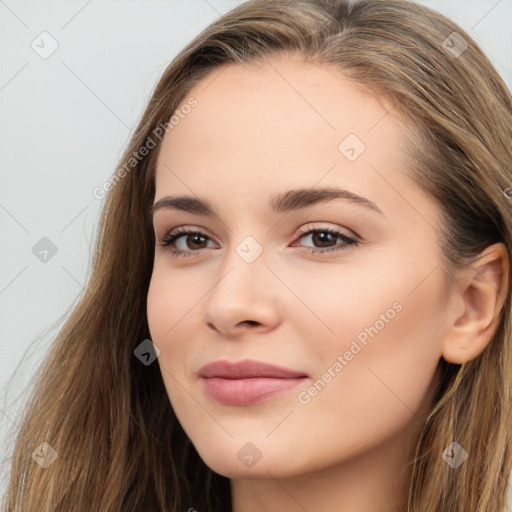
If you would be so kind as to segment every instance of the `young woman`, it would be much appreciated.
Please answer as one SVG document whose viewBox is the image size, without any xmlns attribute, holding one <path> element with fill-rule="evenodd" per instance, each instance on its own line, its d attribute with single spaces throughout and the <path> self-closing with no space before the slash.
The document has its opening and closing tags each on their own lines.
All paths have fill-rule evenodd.
<svg viewBox="0 0 512 512">
<path fill-rule="evenodd" d="M 13 452 L 10 481 L 3 507 L 4 511 L 193 511 L 484 512 L 505 511 L 508 478 L 512 470 L 512 353 L 510 271 L 512 240 L 512 101 L 509 90 L 474 40 L 457 25 L 432 10 L 405 0 L 252 0 L 237 7 L 207 28 L 174 59 L 163 75 L 111 181 L 94 193 L 106 196 L 92 274 L 82 299 L 54 342 L 27 406 Z"/>
</svg>

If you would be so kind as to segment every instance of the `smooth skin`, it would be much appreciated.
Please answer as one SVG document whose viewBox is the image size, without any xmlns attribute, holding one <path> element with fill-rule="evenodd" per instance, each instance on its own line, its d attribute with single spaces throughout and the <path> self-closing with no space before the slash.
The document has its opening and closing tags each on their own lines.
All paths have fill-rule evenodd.
<svg viewBox="0 0 512 512">
<path fill-rule="evenodd" d="M 209 201 L 218 215 L 213 217 L 162 207 L 153 214 L 157 243 L 147 306 L 151 337 L 160 352 L 158 360 L 168 396 L 180 422 L 204 461 L 213 470 L 231 479 L 234 512 L 316 511 L 359 512 L 401 511 L 405 505 L 415 444 L 432 403 L 440 357 L 457 364 L 478 356 L 492 339 L 507 285 L 508 263 L 502 243 L 487 248 L 476 265 L 457 275 L 457 286 L 449 290 L 438 245 L 439 210 L 436 204 L 409 179 L 404 161 L 405 127 L 390 106 L 329 68 L 282 56 L 257 65 L 231 65 L 214 71 L 195 86 L 186 99 L 195 97 L 198 105 L 164 137 L 157 164 L 155 202 L 169 195 L 187 195 Z M 248 358 L 276 364 L 307 373 L 311 377 L 302 387 L 250 406 L 224 406 L 207 397 L 197 373 L 205 363 L 220 359 L 237 361 Z M 382 214 L 348 199 L 335 199 L 285 213 L 273 213 L 268 206 L 269 196 L 297 188 L 310 188 L 338 186 L 375 202 Z M 332 367 L 366 328 L 374 327 L 383 314 L 389 321 L 337 373 Z M 351 162 L 338 145 L 353 133 L 367 148 Z M 166 248 L 158 244 L 178 227 L 200 230 L 207 238 L 185 235 Z M 300 233 L 329 227 L 357 240 L 358 245 L 348 245 L 341 237 Z M 250 264 L 236 251 L 239 246 L 250 252 L 260 247 L 263 252 Z M 307 392 L 331 367 L 331 379 L 316 394 Z M 341 250 L 312 254 L 308 250 L 330 247 Z M 192 253 L 189 257 L 171 256 L 172 249 Z M 311 398 L 307 404 L 298 400 L 301 390 Z M 252 464 L 242 457 L 248 453 L 258 460 Z M 403 307 L 398 313 L 392 306 L 396 302 Z"/>
</svg>

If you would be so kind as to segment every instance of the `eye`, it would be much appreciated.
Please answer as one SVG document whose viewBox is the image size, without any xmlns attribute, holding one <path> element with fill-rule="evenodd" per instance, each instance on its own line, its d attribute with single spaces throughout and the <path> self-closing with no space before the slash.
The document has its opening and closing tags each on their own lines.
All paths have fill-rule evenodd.
<svg viewBox="0 0 512 512">
<path fill-rule="evenodd" d="M 184 238 L 185 243 L 185 247 L 189 239 L 194 239 L 193 244 L 202 244 L 204 240 L 209 238 L 206 234 L 198 230 L 192 230 L 185 228 L 178 228 L 175 232 L 166 234 L 158 245 L 165 247 L 172 247 L 179 239 Z M 181 249 L 175 250 L 169 249 L 170 255 L 173 256 L 196 256 L 198 251 L 188 251 Z"/>
<path fill-rule="evenodd" d="M 310 253 L 320 253 L 344 250 L 353 246 L 358 246 L 358 241 L 354 238 L 349 236 L 336 229 L 327 227 L 323 228 L 310 229 L 309 225 L 305 230 L 299 233 L 299 237 L 305 239 L 309 237 L 311 241 L 321 245 L 321 248 L 307 248 Z M 339 246 L 330 246 L 329 244 L 339 238 L 343 241 L 343 245 Z M 324 247 L 326 243 L 328 247 Z"/>
<path fill-rule="evenodd" d="M 178 228 L 176 231 L 168 233 L 163 237 L 158 245 L 164 247 L 168 247 L 171 256 L 181 256 L 185 257 L 198 255 L 200 251 L 203 247 L 197 247 L 197 245 L 203 245 L 210 237 L 198 229 Z M 358 245 L 358 241 L 336 229 L 330 228 L 322 228 L 308 229 L 308 227 L 297 235 L 302 239 L 310 238 L 311 242 L 322 245 L 320 248 L 312 247 L 305 247 L 309 253 L 320 253 L 343 250 Z M 176 246 L 177 242 L 183 238 L 184 243 L 181 249 L 169 249 L 173 246 Z M 338 238 L 342 240 L 343 244 L 331 246 L 330 244 Z M 186 250 L 189 243 L 191 246 L 189 249 L 195 248 L 196 250 Z M 291 247 L 296 246 L 295 242 Z"/>
</svg>

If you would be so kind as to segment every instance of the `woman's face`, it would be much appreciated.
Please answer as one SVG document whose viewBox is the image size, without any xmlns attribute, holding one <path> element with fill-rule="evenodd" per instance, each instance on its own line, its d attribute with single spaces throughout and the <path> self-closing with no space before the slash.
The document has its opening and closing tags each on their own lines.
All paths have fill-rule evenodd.
<svg viewBox="0 0 512 512">
<path fill-rule="evenodd" d="M 196 85 L 182 105 L 195 98 L 195 108 L 185 108 L 162 142 L 157 165 L 154 226 L 157 243 L 181 230 L 169 246 L 156 246 L 147 310 L 152 340 L 160 351 L 158 361 L 169 399 L 180 422 L 206 464 L 222 475 L 239 478 L 298 475 L 372 456 L 381 463 L 400 458 L 400 449 L 408 452 L 431 403 L 446 322 L 449 293 L 446 289 L 436 237 L 439 226 L 438 207 L 406 176 L 404 131 L 391 108 L 333 71 L 317 65 L 275 59 L 261 66 L 231 66 L 218 70 Z M 289 374 L 254 366 L 249 361 L 287 368 Z M 225 362 L 207 373 L 202 367 L 216 361 Z M 249 362 L 234 370 L 228 363 Z"/>
</svg>

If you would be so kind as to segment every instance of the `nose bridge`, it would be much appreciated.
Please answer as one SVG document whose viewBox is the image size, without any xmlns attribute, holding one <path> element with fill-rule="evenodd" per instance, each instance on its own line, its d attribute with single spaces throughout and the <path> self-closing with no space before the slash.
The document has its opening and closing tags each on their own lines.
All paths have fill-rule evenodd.
<svg viewBox="0 0 512 512">
<path fill-rule="evenodd" d="M 224 260 L 220 269 L 219 276 L 207 298 L 205 305 L 207 322 L 216 326 L 221 330 L 227 331 L 240 322 L 249 321 L 254 321 L 265 324 L 271 323 L 275 318 L 276 293 L 278 289 L 275 277 L 267 266 L 270 262 L 270 252 L 264 250 L 262 245 L 252 236 L 247 236 L 239 243 L 231 248 Z"/>
<path fill-rule="evenodd" d="M 245 295 L 250 295 L 254 292 L 260 293 L 262 286 L 272 273 L 267 268 L 270 252 L 264 250 L 262 245 L 252 236 L 247 236 L 240 242 L 231 248 L 223 263 L 220 275 L 223 276 L 215 288 L 234 288 L 231 292 L 235 291 L 239 294 Z"/>
</svg>

